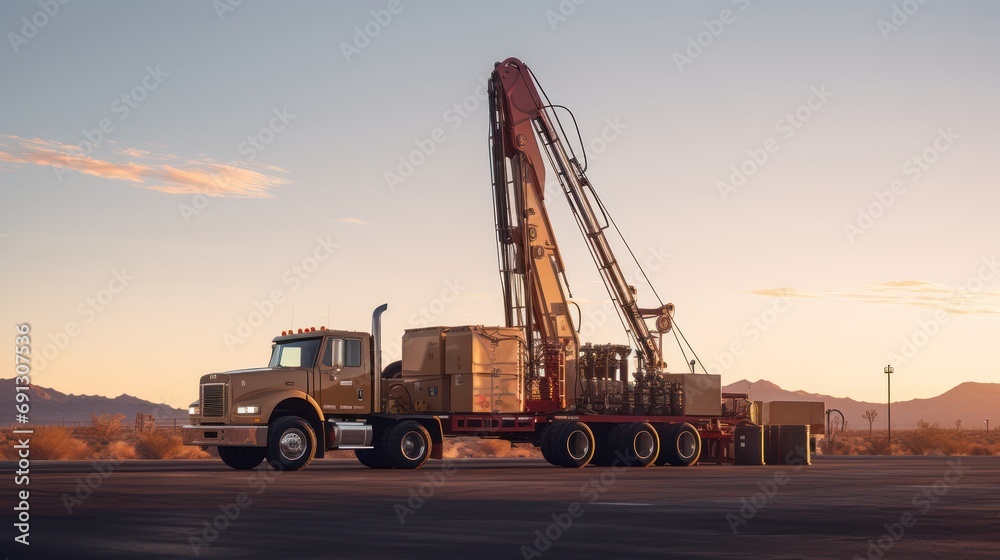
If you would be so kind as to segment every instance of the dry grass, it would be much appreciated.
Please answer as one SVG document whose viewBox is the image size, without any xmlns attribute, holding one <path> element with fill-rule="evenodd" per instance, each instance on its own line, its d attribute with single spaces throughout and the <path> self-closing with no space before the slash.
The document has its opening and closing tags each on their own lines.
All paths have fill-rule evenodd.
<svg viewBox="0 0 1000 560">
<path fill-rule="evenodd" d="M 988 433 L 982 430 L 961 430 L 953 428 L 942 428 L 938 425 L 920 421 L 915 429 L 905 430 L 894 430 L 892 436 L 892 455 L 1000 455 L 1000 435 L 993 431 Z M 869 434 L 866 429 L 837 433 L 833 442 L 826 438 L 822 446 L 822 452 L 826 454 L 845 455 L 881 455 L 888 454 L 888 433 L 883 430 Z"/>
<path fill-rule="evenodd" d="M 146 459 L 192 459 L 207 458 L 209 455 L 198 447 L 183 445 L 181 437 L 178 433 L 166 430 L 152 430 L 138 435 L 135 444 L 135 451 L 139 458 Z"/>
<path fill-rule="evenodd" d="M 529 444 L 512 444 L 504 440 L 494 439 L 481 439 L 473 437 L 459 437 L 445 440 L 443 454 L 445 458 L 473 458 L 496 457 L 506 458 L 517 457 L 541 457 L 541 451 Z"/>
<path fill-rule="evenodd" d="M 183 445 L 179 432 L 166 428 L 136 434 L 122 428 L 118 417 L 96 417 L 92 427 L 70 428 L 56 426 L 39 426 L 30 437 L 30 459 L 71 460 L 186 459 L 217 458 L 217 454 L 197 447 Z M 962 430 L 919 422 L 915 430 L 893 430 L 892 455 L 974 455 L 981 456 L 1000 455 L 1000 434 L 996 431 Z M 445 439 L 443 452 L 445 458 L 524 457 L 541 457 L 541 451 L 529 444 L 512 444 L 504 440 L 459 437 Z M 838 433 L 832 442 L 828 437 L 820 441 L 821 453 L 834 455 L 885 455 L 888 451 L 887 432 L 881 431 L 854 430 Z M 9 431 L 0 433 L 0 460 L 17 460 L 14 435 Z M 354 458 L 354 451 L 331 451 L 326 454 L 331 458 Z"/>
<path fill-rule="evenodd" d="M 94 458 L 94 451 L 88 443 L 74 437 L 70 429 L 58 426 L 45 426 L 36 428 L 30 438 L 30 458 L 40 460 L 82 460 Z"/>
</svg>

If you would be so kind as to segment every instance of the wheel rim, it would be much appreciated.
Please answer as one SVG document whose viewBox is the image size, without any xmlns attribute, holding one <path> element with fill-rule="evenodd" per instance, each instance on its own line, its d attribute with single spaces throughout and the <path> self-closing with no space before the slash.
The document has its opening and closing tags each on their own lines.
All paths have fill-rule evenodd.
<svg viewBox="0 0 1000 560">
<path fill-rule="evenodd" d="M 400 444 L 400 448 L 403 456 L 410 460 L 418 460 L 422 458 L 426 451 L 427 445 L 425 440 L 419 432 L 411 431 L 404 435 Z"/>
<path fill-rule="evenodd" d="M 682 458 L 687 459 L 691 458 L 695 455 L 697 448 L 697 441 L 691 432 L 684 430 L 678 435 L 677 442 L 677 449 L 678 453 Z"/>
<path fill-rule="evenodd" d="M 287 430 L 283 433 L 279 441 L 279 450 L 283 458 L 290 461 L 294 461 L 300 458 L 305 454 L 306 448 L 306 438 L 304 433 L 296 428 Z"/>
<path fill-rule="evenodd" d="M 647 459 L 653 455 L 655 446 L 653 437 L 648 431 L 642 430 L 633 438 L 633 450 L 636 457 L 643 460 Z"/>
<path fill-rule="evenodd" d="M 569 436 L 566 441 L 566 448 L 570 457 L 575 460 L 580 460 L 584 458 L 589 454 L 591 445 L 589 436 L 580 430 L 574 430 Z"/>
</svg>

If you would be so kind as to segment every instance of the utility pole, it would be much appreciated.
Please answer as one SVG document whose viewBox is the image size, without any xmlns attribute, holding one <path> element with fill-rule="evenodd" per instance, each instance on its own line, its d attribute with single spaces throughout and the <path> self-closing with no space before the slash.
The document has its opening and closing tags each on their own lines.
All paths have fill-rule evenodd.
<svg viewBox="0 0 1000 560">
<path fill-rule="evenodd" d="M 895 371 L 891 365 L 887 365 L 884 369 L 884 372 L 887 376 L 887 414 L 888 436 L 888 446 L 887 453 L 891 455 L 892 454 L 891 445 L 891 374 Z"/>
</svg>

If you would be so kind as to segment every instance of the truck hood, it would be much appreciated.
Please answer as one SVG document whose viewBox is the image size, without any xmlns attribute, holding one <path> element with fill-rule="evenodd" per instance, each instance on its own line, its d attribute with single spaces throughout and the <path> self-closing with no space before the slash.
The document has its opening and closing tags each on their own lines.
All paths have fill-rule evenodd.
<svg viewBox="0 0 1000 560">
<path fill-rule="evenodd" d="M 308 368 L 299 368 L 281 367 L 275 368 L 265 367 L 237 370 L 203 375 L 200 380 L 200 383 L 228 383 L 232 378 L 249 377 L 271 374 L 278 376 L 291 376 L 296 377 L 300 374 L 306 372 Z"/>
</svg>

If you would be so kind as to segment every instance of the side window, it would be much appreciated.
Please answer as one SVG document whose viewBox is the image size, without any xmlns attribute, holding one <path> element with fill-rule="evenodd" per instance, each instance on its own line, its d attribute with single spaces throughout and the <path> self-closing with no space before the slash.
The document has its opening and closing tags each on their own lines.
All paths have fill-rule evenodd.
<svg viewBox="0 0 1000 560">
<path fill-rule="evenodd" d="M 361 367 L 361 341 L 356 339 L 346 339 L 344 342 L 344 357 L 345 367 Z M 333 366 L 332 344 L 327 344 L 323 358 L 323 365 L 329 367 Z"/>
<path fill-rule="evenodd" d="M 356 339 L 347 339 L 345 342 L 345 367 L 361 367 L 361 341 Z"/>
</svg>

